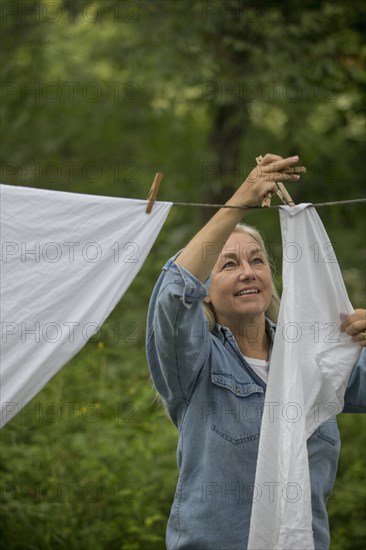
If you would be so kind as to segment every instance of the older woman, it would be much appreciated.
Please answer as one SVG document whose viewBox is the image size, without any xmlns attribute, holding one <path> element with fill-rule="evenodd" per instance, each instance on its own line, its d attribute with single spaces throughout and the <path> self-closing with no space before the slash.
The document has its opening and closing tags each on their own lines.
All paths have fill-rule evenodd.
<svg viewBox="0 0 366 550">
<path fill-rule="evenodd" d="M 237 209 L 220 209 L 196 235 L 185 248 L 166 263 L 152 294 L 148 315 L 147 336 L 147 356 L 154 383 L 174 423 L 180 429 L 177 454 L 179 477 L 167 529 L 167 549 L 172 550 L 245 550 L 247 546 L 262 412 L 279 300 L 273 282 L 264 244 L 257 230 L 238 224 L 244 212 Z M 335 479 L 340 447 L 338 427 L 333 418 L 321 425 L 308 440 L 309 467 L 313 490 L 312 497 L 314 542 L 316 550 L 325 550 L 330 545 L 326 501 Z M 266 154 L 260 167 L 256 167 L 226 204 L 259 205 L 266 194 L 275 191 L 276 181 L 297 180 L 300 176 L 284 173 L 285 169 L 298 163 L 299 157 L 283 158 Z M 365 375 L 365 360 L 363 352 L 353 370 L 345 397 L 345 410 L 352 411 L 365 407 L 364 388 L 360 382 Z M 364 310 L 358 310 L 344 321 L 342 328 L 362 345 L 366 346 L 366 318 Z"/>
</svg>

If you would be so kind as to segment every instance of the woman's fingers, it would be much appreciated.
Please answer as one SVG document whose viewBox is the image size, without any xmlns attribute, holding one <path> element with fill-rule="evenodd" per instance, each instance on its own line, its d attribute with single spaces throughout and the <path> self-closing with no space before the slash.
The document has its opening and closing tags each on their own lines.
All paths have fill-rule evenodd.
<svg viewBox="0 0 366 550">
<path fill-rule="evenodd" d="M 298 163 L 299 160 L 299 156 L 289 157 L 285 159 L 277 155 L 266 154 L 259 165 L 253 169 L 248 178 L 249 181 L 254 182 L 261 180 L 268 181 L 298 181 L 300 178 L 298 174 L 288 174 L 282 171 Z"/>
<path fill-rule="evenodd" d="M 343 321 L 340 327 L 340 331 L 345 333 L 351 336 L 353 341 L 359 342 L 362 347 L 366 347 L 366 310 L 362 309 L 358 309 L 352 314 L 347 316 Z"/>
<path fill-rule="evenodd" d="M 274 194 L 277 190 L 276 182 L 291 181 L 298 181 L 301 177 L 297 174 L 288 174 L 281 171 L 286 168 L 292 167 L 298 163 L 299 157 L 297 156 L 284 159 L 278 155 L 266 154 L 261 160 L 259 165 L 254 168 L 235 194 L 235 199 L 249 206 L 254 206 L 262 203 L 263 198 L 270 193 Z"/>
<path fill-rule="evenodd" d="M 251 181 L 258 181 L 261 179 L 265 181 L 275 181 L 273 182 L 280 181 L 297 181 L 300 179 L 300 175 L 296 174 L 288 174 L 283 172 L 273 171 L 265 171 L 261 166 L 257 166 L 252 172 L 249 177 Z"/>
<path fill-rule="evenodd" d="M 261 166 L 264 166 L 269 164 L 273 162 L 283 160 L 283 157 L 282 157 L 278 155 L 270 154 L 265 154 L 267 155 L 263 156 L 261 162 L 260 161 Z"/>
<path fill-rule="evenodd" d="M 350 335 L 353 336 L 363 331 L 365 327 L 363 322 L 361 321 L 354 321 L 354 322 L 350 324 L 343 330 L 341 329 L 342 332 L 345 332 Z"/>
<path fill-rule="evenodd" d="M 297 181 L 300 179 L 300 175 L 296 174 L 289 174 L 281 172 L 275 172 L 268 174 L 269 178 L 274 181 L 284 181 L 282 180 L 291 181 Z"/>
<path fill-rule="evenodd" d="M 360 330 L 366 329 L 366 309 L 356 309 L 352 314 L 348 315 L 344 318 L 342 323 L 340 327 L 341 332 L 345 332 L 348 334 L 354 334 L 355 330 L 354 326 L 360 327 Z"/>
<path fill-rule="evenodd" d="M 296 156 L 284 158 L 277 155 L 270 154 L 266 154 L 263 158 L 260 165 L 265 169 L 270 169 L 277 171 L 282 170 L 290 165 L 296 164 L 299 160 L 299 156 Z"/>
</svg>

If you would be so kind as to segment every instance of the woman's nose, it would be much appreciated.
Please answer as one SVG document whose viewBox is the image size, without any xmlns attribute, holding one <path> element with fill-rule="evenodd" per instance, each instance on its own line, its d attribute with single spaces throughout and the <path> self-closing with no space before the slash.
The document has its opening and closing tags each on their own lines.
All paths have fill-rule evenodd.
<svg viewBox="0 0 366 550">
<path fill-rule="evenodd" d="M 254 271 L 251 266 L 248 262 L 244 262 L 241 266 L 239 277 L 240 280 L 251 280 L 255 279 L 256 276 Z"/>
</svg>

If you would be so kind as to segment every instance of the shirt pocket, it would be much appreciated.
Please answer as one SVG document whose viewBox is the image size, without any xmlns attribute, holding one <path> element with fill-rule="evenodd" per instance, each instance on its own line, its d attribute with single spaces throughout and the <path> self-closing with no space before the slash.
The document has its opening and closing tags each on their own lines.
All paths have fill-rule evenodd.
<svg viewBox="0 0 366 550">
<path fill-rule="evenodd" d="M 328 420 L 319 426 L 315 432 L 316 438 L 320 439 L 329 443 L 334 446 L 338 443 L 340 437 L 338 425 L 335 417 Z"/>
<path fill-rule="evenodd" d="M 242 444 L 259 438 L 264 397 L 264 389 L 256 383 L 240 381 L 230 374 L 220 372 L 211 374 L 211 399 L 212 404 L 211 429 L 224 439 L 236 445 Z"/>
</svg>

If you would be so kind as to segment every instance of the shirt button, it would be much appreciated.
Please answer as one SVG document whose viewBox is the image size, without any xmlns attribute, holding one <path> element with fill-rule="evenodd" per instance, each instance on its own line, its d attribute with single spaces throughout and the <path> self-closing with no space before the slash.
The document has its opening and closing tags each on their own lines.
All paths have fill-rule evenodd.
<svg viewBox="0 0 366 550">
<path fill-rule="evenodd" d="M 240 388 L 236 387 L 238 388 L 235 388 L 235 392 L 238 394 L 240 394 Z"/>
</svg>

